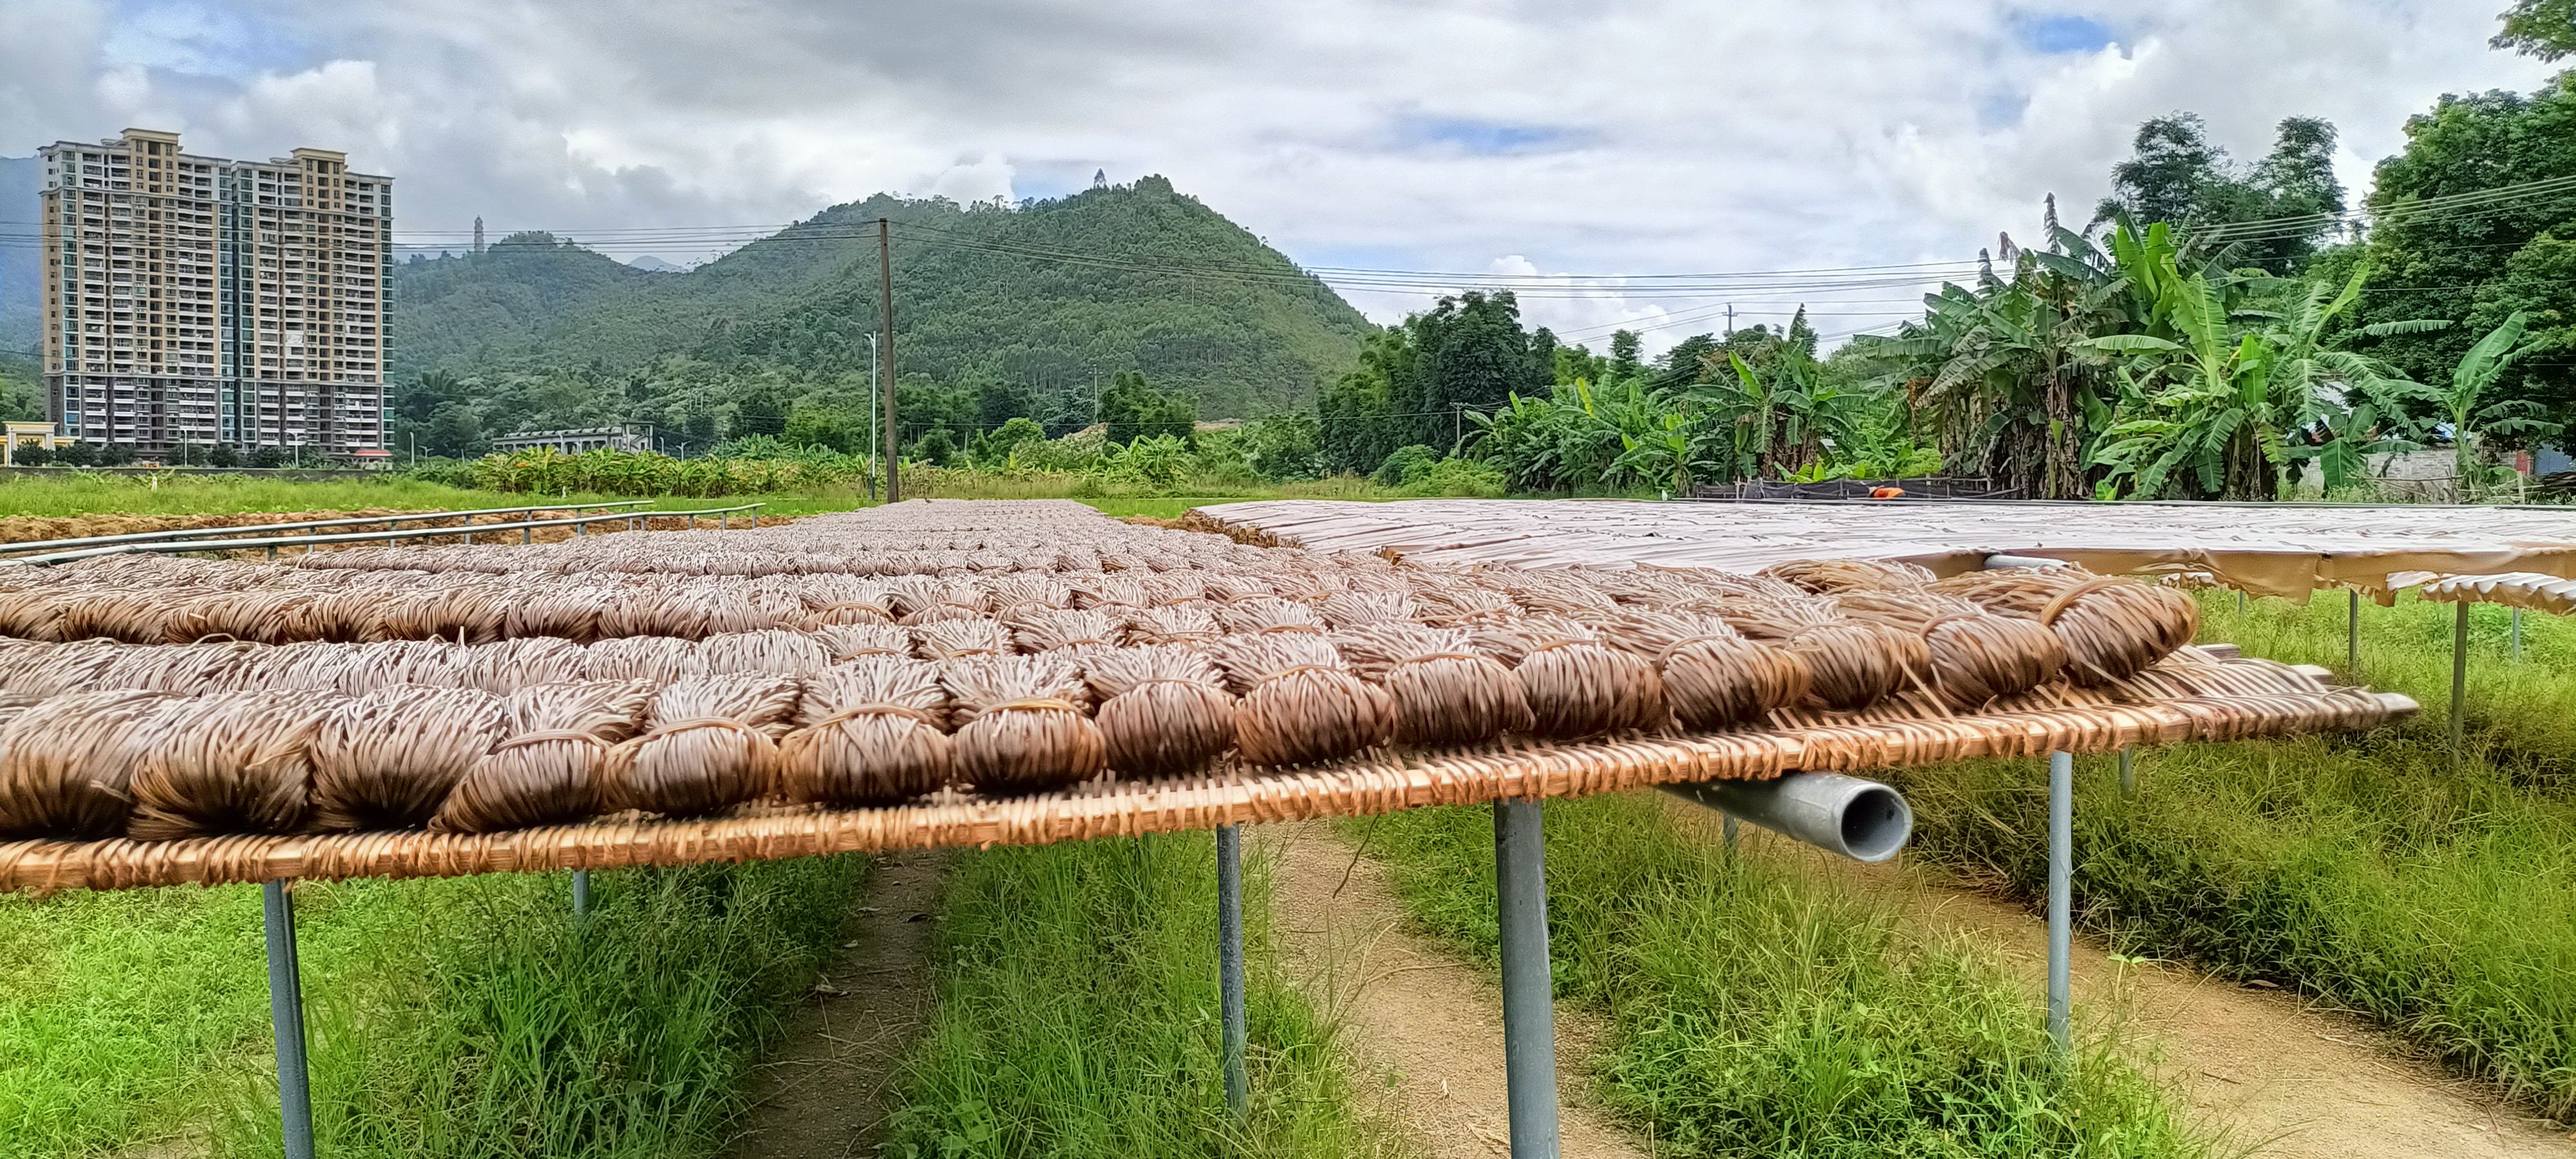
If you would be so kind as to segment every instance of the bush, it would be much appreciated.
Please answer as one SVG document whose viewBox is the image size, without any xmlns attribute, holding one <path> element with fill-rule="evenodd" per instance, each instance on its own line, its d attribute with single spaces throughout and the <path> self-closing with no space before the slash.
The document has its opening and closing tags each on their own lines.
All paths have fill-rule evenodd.
<svg viewBox="0 0 2576 1159">
<path fill-rule="evenodd" d="M 1373 480 L 1383 486 L 1400 487 L 1414 481 L 1440 460 L 1440 453 L 1427 445 L 1415 444 L 1399 448 L 1388 455 L 1372 475 Z"/>
<path fill-rule="evenodd" d="M 1501 471 L 1492 465 L 1476 461 L 1445 457 L 1421 470 L 1409 472 L 1400 489 L 1407 494 L 1419 496 L 1498 498 L 1506 493 L 1507 488 Z"/>
<path fill-rule="evenodd" d="M 74 467 L 89 467 L 99 464 L 98 449 L 93 445 L 85 442 L 75 441 L 59 447 L 53 452 L 53 460 L 56 465 Z"/>
<path fill-rule="evenodd" d="M 14 465 L 36 467 L 48 465 L 54 458 L 54 451 L 41 445 L 25 445 L 13 448 L 11 457 Z"/>
</svg>

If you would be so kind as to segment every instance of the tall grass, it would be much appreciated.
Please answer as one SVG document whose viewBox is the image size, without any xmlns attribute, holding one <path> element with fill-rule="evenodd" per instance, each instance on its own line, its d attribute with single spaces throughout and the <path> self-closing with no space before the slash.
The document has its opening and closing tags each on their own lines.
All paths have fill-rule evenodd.
<svg viewBox="0 0 2576 1159">
<path fill-rule="evenodd" d="M 2074 892 L 2079 920 L 2123 952 L 2188 961 L 2226 977 L 2273 979 L 2386 1023 L 2428 1053 L 2553 1117 L 2576 1120 L 2576 862 L 2576 626 L 2559 616 L 2525 615 L 2523 660 L 2508 656 L 2506 609 L 2473 606 L 2467 714 L 2469 759 L 2454 768 L 2446 746 L 2454 606 L 2404 599 L 2391 609 L 2363 604 L 2363 680 L 2410 694 L 2425 706 L 2418 719 L 2368 735 L 2143 750 L 2137 798 L 2122 797 L 2103 757 L 2079 761 Z M 2028 900 L 2045 890 L 2045 783 L 2036 761 L 1984 761 L 1888 774 L 1917 806 L 1916 850 Z M 2251 655 L 2346 668 L 2345 600 L 2251 600 L 2241 614 L 2228 592 L 2204 597 L 2204 638 L 2237 641 Z"/>
<path fill-rule="evenodd" d="M 1616 1033 L 1594 1068 L 1609 1104 L 1670 1156 L 2190 1156 L 2209 1150 L 2179 1120 L 2152 1083 L 2097 1042 L 2085 1044 L 2071 1063 L 2051 1049 L 2034 1006 L 2001 966 L 1955 940 L 1926 940 L 1901 929 L 1893 913 L 1838 887 L 1749 859 L 1739 859 L 1676 826 L 1667 806 L 1648 794 L 1549 803 L 1545 820 L 1554 982 L 1561 997 L 1606 1010 Z M 1348 824 L 1345 830 L 1388 863 L 1410 912 L 1442 940 L 1489 964 L 1498 960 L 1490 810 L 1424 809 Z"/>
<path fill-rule="evenodd" d="M 959 1159 L 970 1156 L 1358 1156 L 1388 1154 L 1398 1146 L 1357 1107 L 1330 1028 L 1279 975 L 1267 916 L 1268 874 L 1258 857 L 1250 863 L 1245 892 L 1252 1109 L 1238 1122 L 1224 1104 L 1221 1073 L 1213 841 L 1200 833 L 969 854 L 951 874 L 938 941 L 938 1012 L 907 1067 L 887 1155 L 902 1159 Z"/>
<path fill-rule="evenodd" d="M 852 858 L 601 875 L 591 922 L 574 924 L 562 874 L 302 886 L 298 901 L 318 1134 L 325 1152 L 345 1156 L 672 1156 L 710 1153 L 741 1106 L 741 1077 L 843 922 L 861 864 Z M 221 1156 L 275 1155 L 279 1147 L 257 888 L 233 888 L 0 899 L 0 972 L 27 983 L 0 990 L 0 1157 L 116 1154 L 161 1144 Z"/>
<path fill-rule="evenodd" d="M 2509 654 L 2510 608 L 2472 604 L 2466 714 L 2469 746 L 2509 763 L 2527 763 L 2548 776 L 2552 792 L 2566 789 L 2557 783 L 2576 771 L 2576 619 L 2530 611 L 2523 615 L 2523 657 L 2518 662 Z M 2373 687 L 2406 693 L 2422 705 L 2423 713 L 2400 730 L 2424 738 L 2447 735 L 2456 605 L 2402 597 L 2394 607 L 2382 608 L 2364 600 L 2361 611 L 2363 653 L 2361 679 Z M 2347 665 L 2347 602 L 2341 593 L 2322 593 L 2305 606 L 2281 599 L 2250 600 L 2239 614 L 2232 593 L 2202 593 L 2203 639 L 2238 642 L 2248 654 L 2295 663 L 2322 664 L 2342 675 Z"/>
</svg>

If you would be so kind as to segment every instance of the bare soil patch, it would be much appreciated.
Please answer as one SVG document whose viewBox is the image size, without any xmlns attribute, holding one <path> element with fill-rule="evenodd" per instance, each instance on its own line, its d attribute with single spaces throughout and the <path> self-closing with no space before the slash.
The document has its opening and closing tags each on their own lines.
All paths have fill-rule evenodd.
<svg viewBox="0 0 2576 1159">
<path fill-rule="evenodd" d="M 1425 1154 L 1442 1159 L 1487 1159 L 1509 1153 L 1501 998 L 1495 977 L 1442 952 L 1412 930 L 1380 864 L 1361 856 L 1321 821 L 1254 827 L 1249 834 L 1255 848 L 1273 859 L 1275 930 L 1289 975 L 1334 1024 L 1354 1057 L 1356 1086 L 1382 1099 L 1387 1117 L 1415 1135 Z M 1585 1100 L 1582 1060 L 1591 1056 L 1606 1031 L 1585 1012 L 1560 1005 L 1556 1011 L 1564 1155 L 1572 1157 L 1647 1157 L 1650 1148 Z"/>
<path fill-rule="evenodd" d="M 936 998 L 930 951 L 947 859 L 943 851 L 914 851 L 879 860 L 864 882 L 840 958 L 826 965 L 807 1002 L 789 1017 L 782 1043 L 759 1068 L 753 1084 L 753 1107 L 729 1153 L 735 1159 L 839 1159 L 875 1155 L 887 1117 L 897 1108 L 893 1083 L 903 1055 L 927 1023 Z"/>
</svg>

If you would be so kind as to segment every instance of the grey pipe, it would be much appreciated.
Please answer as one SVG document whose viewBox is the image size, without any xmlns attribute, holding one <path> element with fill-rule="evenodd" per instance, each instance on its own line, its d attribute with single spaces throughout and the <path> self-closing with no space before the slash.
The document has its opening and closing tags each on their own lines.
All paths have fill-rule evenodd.
<svg viewBox="0 0 2576 1159">
<path fill-rule="evenodd" d="M 1239 824 L 1218 826 L 1216 833 L 1218 867 L 1223 1082 L 1229 1107 L 1238 1116 L 1248 1114 L 1247 1025 L 1243 946 L 1242 903 Z"/>
<path fill-rule="evenodd" d="M 2071 855 L 2072 767 L 2071 754 L 2062 751 L 2049 754 L 2049 808 L 2048 827 L 2049 883 L 2047 901 L 2048 950 L 2047 979 L 2047 1029 L 2061 1051 L 2071 1047 L 2070 1011 L 2071 935 Z"/>
<path fill-rule="evenodd" d="M 1560 1152 L 1559 1115 L 1546 906 L 1541 802 L 1533 800 L 1498 800 L 1494 805 L 1497 889 L 1505 1034 L 1508 1129 L 1511 1159 L 1558 1159 Z"/>
<path fill-rule="evenodd" d="M 270 880 L 263 885 L 263 910 L 282 1126 L 283 1151 L 287 1159 L 312 1159 L 315 1154 L 307 1061 L 307 1041 L 301 992 L 292 899 L 283 880 Z"/>
<path fill-rule="evenodd" d="M 1868 864 L 1892 859 L 1910 838 L 1913 816 L 1902 794 L 1886 784 L 1829 772 L 1797 772 L 1770 780 L 1719 780 L 1667 785 L 1665 791 L 1806 843 Z"/>
<path fill-rule="evenodd" d="M 2463 757 L 2464 741 L 2464 712 L 2470 619 L 2470 603 L 2463 601 L 2456 604 L 2454 632 L 2454 655 L 2449 712 L 2449 735 L 2451 764 L 2456 771 Z"/>
<path fill-rule="evenodd" d="M 1987 555 L 1982 567 L 1987 570 L 2022 568 L 2058 568 L 2075 566 L 2070 560 L 1997 553 Z"/>
</svg>

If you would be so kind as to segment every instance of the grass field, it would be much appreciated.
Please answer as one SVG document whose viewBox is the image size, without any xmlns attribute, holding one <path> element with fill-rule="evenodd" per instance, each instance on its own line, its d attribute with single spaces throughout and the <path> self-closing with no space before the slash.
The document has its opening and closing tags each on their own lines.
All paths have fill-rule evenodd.
<svg viewBox="0 0 2576 1159">
<path fill-rule="evenodd" d="M 599 875 L 591 922 L 574 924 L 564 875 L 490 876 L 442 881 L 308 884 L 298 890 L 300 944 L 312 1034 L 317 1131 L 323 1152 L 337 1156 L 573 1155 L 640 1158 L 709 1153 L 740 1108 L 741 1076 L 842 926 L 862 863 L 848 858 Z M 258 889 L 234 887 L 0 899 L 0 1065 L 0 1158 L 151 1154 L 276 1155 L 279 1145 Z"/>
<path fill-rule="evenodd" d="M 950 878 L 938 944 L 939 1012 L 908 1065 L 889 1157 L 911 1159 L 1047 1155 L 1107 1159 L 1225 1155 L 1277 1157 L 1400 1156 L 1400 1144 L 1356 1107 L 1331 1028 L 1279 977 L 1268 922 L 1269 883 L 1260 858 L 1248 859 L 1245 899 L 1252 1114 L 1239 1123 L 1225 1106 L 1220 1067 L 1213 839 L 1206 833 L 987 851 L 966 856 Z"/>
<path fill-rule="evenodd" d="M 1902 930 L 1892 914 L 1834 885 L 1747 859 L 1732 858 L 1702 836 L 1681 831 L 1656 795 L 1637 794 L 1549 803 L 1546 814 L 1552 966 L 1559 998 L 1606 1012 L 1615 1035 L 1593 1067 L 1608 1103 L 1666 1156 L 2198 1156 L 2210 1147 L 2182 1126 L 2160 1092 L 2099 1042 L 2085 1044 L 2071 1065 L 2049 1046 L 2036 1008 L 2000 965 L 1957 942 L 1924 940 Z M 1441 940 L 1478 961 L 1498 963 L 1490 809 L 1421 809 L 1343 824 L 1345 834 L 1388 863 L 1409 911 Z"/>
<path fill-rule="evenodd" d="M 2105 757 L 2078 760 L 2075 891 L 2079 920 L 2127 954 L 2189 961 L 2226 977 L 2272 979 L 2385 1022 L 2430 1053 L 2552 1117 L 2576 1120 L 2576 846 L 2576 784 L 2568 780 L 2576 729 L 2576 625 L 2558 617 L 2526 615 L 2524 661 L 2506 655 L 2504 609 L 2475 608 L 2468 713 L 2471 759 L 2454 770 L 2445 741 L 2453 606 L 2404 601 L 2392 609 L 2364 604 L 2364 679 L 2421 700 L 2424 716 L 2370 736 L 2190 746 L 2141 753 L 2138 797 L 2123 799 Z M 1918 808 L 1917 851 L 2028 900 L 2044 890 L 2045 783 L 2035 762 L 1991 761 L 1890 774 Z M 2206 638 L 2238 641 L 2251 654 L 2344 667 L 2344 600 L 2254 601 L 2240 617 L 2230 594 L 2205 597 Z"/>
</svg>

